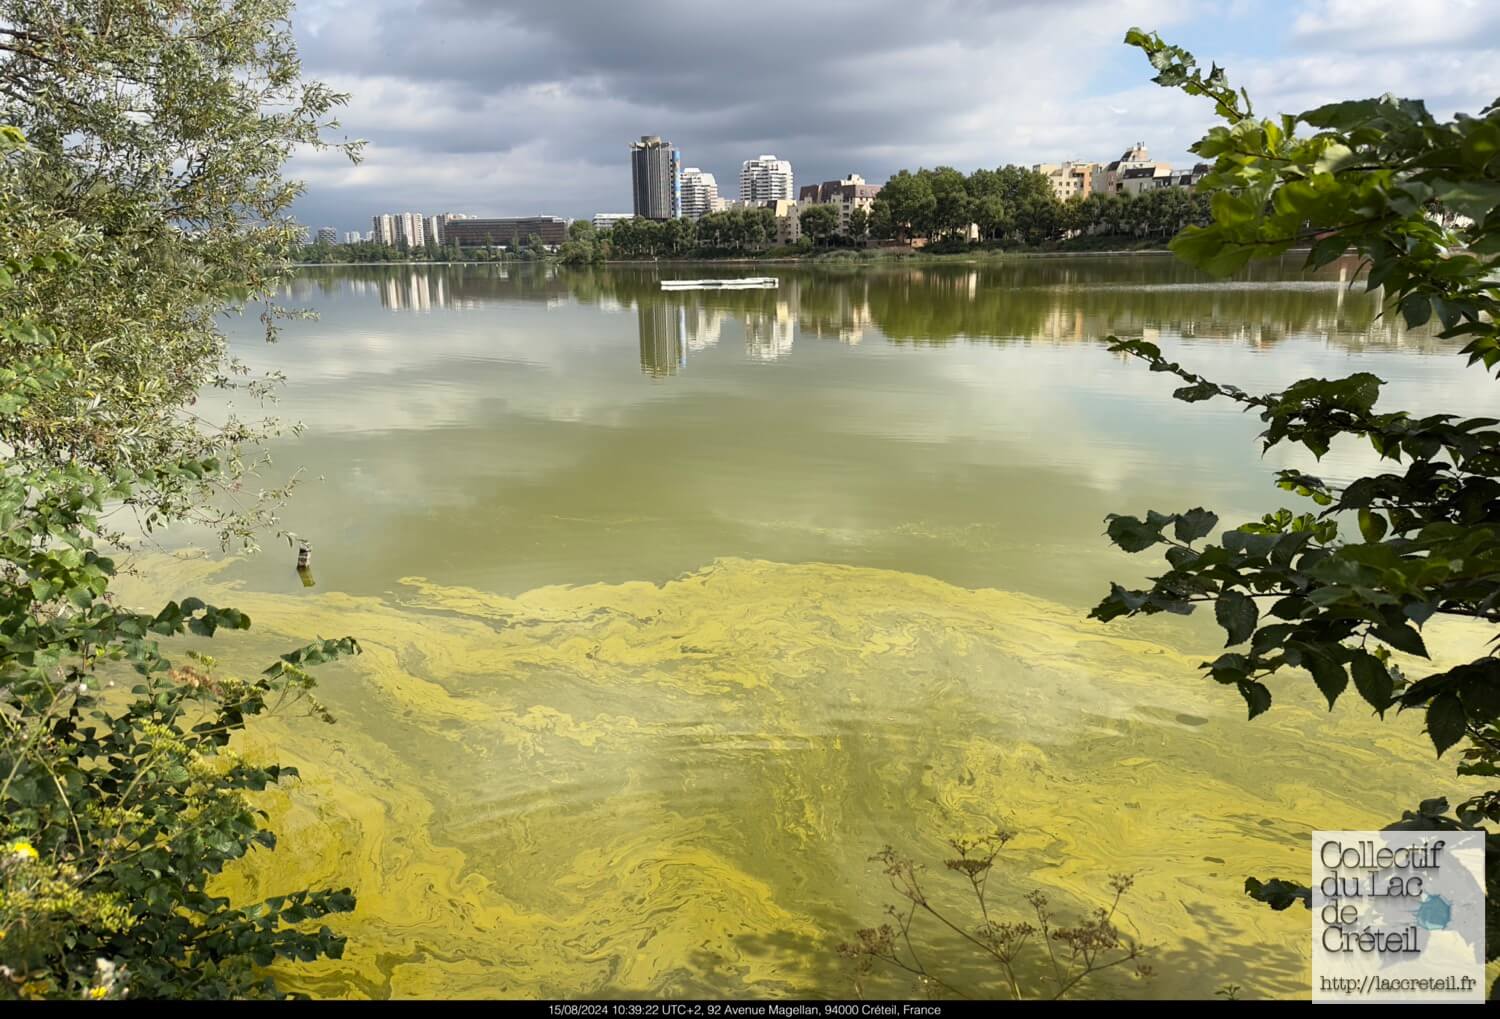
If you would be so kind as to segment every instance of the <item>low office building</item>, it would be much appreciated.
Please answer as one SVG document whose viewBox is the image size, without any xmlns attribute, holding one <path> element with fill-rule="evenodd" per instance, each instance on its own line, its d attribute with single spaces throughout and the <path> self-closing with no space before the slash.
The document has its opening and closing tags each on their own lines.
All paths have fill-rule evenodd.
<svg viewBox="0 0 1500 1019">
<path fill-rule="evenodd" d="M 563 218 L 551 216 L 504 218 L 471 218 L 450 221 L 443 226 L 444 243 L 461 247 L 493 246 L 515 248 L 524 245 L 529 237 L 536 235 L 546 246 L 559 246 L 567 240 L 567 223 Z"/>
<path fill-rule="evenodd" d="M 595 230 L 601 232 L 611 229 L 618 222 L 635 218 L 633 213 L 596 213 L 592 218 L 591 222 Z"/>
</svg>

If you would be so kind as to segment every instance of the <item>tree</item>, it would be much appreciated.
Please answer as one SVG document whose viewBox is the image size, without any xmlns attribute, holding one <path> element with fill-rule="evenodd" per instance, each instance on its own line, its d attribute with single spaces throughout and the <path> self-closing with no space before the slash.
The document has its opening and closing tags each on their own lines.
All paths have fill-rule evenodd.
<svg viewBox="0 0 1500 1019">
<path fill-rule="evenodd" d="M 226 304 L 269 298 L 284 279 L 296 229 L 286 213 L 299 188 L 280 169 L 294 145 L 321 145 L 341 96 L 300 76 L 284 1 L 183 0 L 166 6 L 95 0 L 0 0 L 0 407 L 0 951 L 0 998 L 275 994 L 275 984 L 255 967 L 340 953 L 342 938 L 302 923 L 352 906 L 349 890 L 294 893 L 258 904 L 235 904 L 206 890 L 224 864 L 276 841 L 245 796 L 292 773 L 219 753 L 234 733 L 280 698 L 309 703 L 310 665 L 359 650 L 348 637 L 299 648 L 253 679 L 221 675 L 208 656 L 165 651 L 168 638 L 246 629 L 245 614 L 189 598 L 148 614 L 115 603 L 104 507 L 131 506 L 149 528 L 192 517 L 217 524 L 223 538 L 250 541 L 262 512 L 212 510 L 211 495 L 243 487 L 253 468 L 241 451 L 264 431 L 236 419 L 205 427 L 188 409 L 204 385 L 233 386 L 241 373 L 214 321 Z M 98 697 L 104 663 L 136 676 L 130 695 Z M 268 304 L 262 318 L 272 339 L 280 311 Z"/>
<path fill-rule="evenodd" d="M 800 226 L 803 234 L 816 243 L 823 243 L 836 234 L 839 228 L 839 212 L 833 204 L 816 204 L 803 209 L 799 215 Z"/>
<path fill-rule="evenodd" d="M 82 260 L 65 285 L 49 274 L 30 276 L 0 298 L 0 314 L 25 310 L 86 344 L 97 374 L 89 381 L 97 401 L 87 421 L 28 433 L 16 455 L 27 460 L 145 467 L 163 454 L 218 458 L 222 469 L 206 478 L 143 475 L 130 501 L 148 529 L 187 514 L 219 529 L 222 539 L 253 543 L 254 527 L 274 524 L 274 500 L 244 504 L 244 489 L 263 460 L 247 461 L 241 452 L 269 426 L 230 418 L 211 430 L 181 411 L 205 378 L 263 396 L 266 380 L 244 380 L 245 372 L 228 354 L 214 319 L 220 308 L 275 294 L 299 230 L 287 213 L 301 186 L 280 176 L 280 167 L 296 145 L 323 147 L 342 95 L 299 77 L 288 17 L 289 0 L 184 0 L 166 9 L 93 0 L 0 0 L 0 123 L 16 126 L 30 142 L 24 157 L 13 154 L 11 170 L 26 201 L 14 209 L 21 241 L 49 248 L 72 244 Z M 268 302 L 261 316 L 271 340 L 282 311 Z M 240 503 L 209 497 L 233 488 Z M 56 416 L 35 404 L 33 414 L 56 424 Z M 153 362 L 144 387 L 140 365 Z M 100 298 L 129 293 L 119 304 Z"/>
<path fill-rule="evenodd" d="M 946 236 L 965 235 L 973 218 L 972 202 L 963 175 L 954 168 L 944 166 L 936 169 L 927 174 L 929 185 L 933 198 L 932 223 L 934 230 Z"/>
<path fill-rule="evenodd" d="M 697 231 L 695 221 L 684 218 L 675 218 L 664 222 L 664 246 L 674 256 L 684 255 L 693 249 L 697 242 Z"/>
<path fill-rule="evenodd" d="M 1351 686 L 1373 712 L 1419 711 L 1438 756 L 1458 746 L 1459 775 L 1500 775 L 1500 660 L 1490 654 L 1408 681 L 1395 655 L 1417 664 L 1430 656 L 1424 623 L 1444 614 L 1500 625 L 1500 432 L 1494 419 L 1376 411 L 1383 381 L 1366 372 L 1335 380 L 1303 379 L 1274 394 L 1256 395 L 1205 378 L 1168 359 L 1154 343 L 1116 340 L 1111 346 L 1185 382 L 1172 395 L 1187 402 L 1224 398 L 1260 415 L 1264 448 L 1298 443 L 1320 459 L 1338 441 L 1367 441 L 1389 468 L 1339 483 L 1295 470 L 1278 471 L 1277 486 L 1312 502 L 1310 511 L 1281 510 L 1213 536 L 1219 518 L 1205 509 L 1108 518 L 1109 539 L 1129 553 L 1164 547 L 1168 568 L 1145 589 L 1114 587 L 1091 615 L 1102 620 L 1212 605 L 1230 649 L 1204 665 L 1208 677 L 1240 692 L 1252 720 L 1272 707 L 1272 681 L 1294 671 L 1307 674 L 1332 708 Z M 1216 66 L 1205 76 L 1190 53 L 1134 29 L 1125 40 L 1147 52 L 1160 84 L 1212 99 L 1225 124 L 1213 127 L 1192 149 L 1215 163 L 1198 187 L 1211 199 L 1212 223 L 1185 228 L 1170 244 L 1179 257 L 1218 276 L 1308 242 L 1307 266 L 1323 266 L 1351 250 L 1364 260 L 1369 289 L 1383 287 L 1389 304 L 1414 328 L 1436 317 L 1443 337 L 1464 339 L 1463 356 L 1488 372 L 1500 365 L 1500 100 L 1475 115 L 1438 122 L 1419 101 L 1387 97 L 1330 104 L 1293 116 L 1261 120 Z M 1427 800 L 1393 826 L 1474 828 L 1500 821 L 1500 790 L 1490 789 L 1449 808 L 1441 796 Z M 1295 882 L 1247 880 L 1247 892 L 1280 908 L 1308 896 Z M 1491 835 L 1485 926 L 1496 931 L 1500 861 Z"/>
<path fill-rule="evenodd" d="M 997 194 L 991 193 L 974 200 L 973 205 L 973 215 L 975 223 L 979 226 L 981 235 L 985 240 L 995 240 L 1009 227 L 1009 218 L 1004 200 Z"/>
<path fill-rule="evenodd" d="M 894 236 L 902 240 L 908 240 L 916 236 L 925 236 L 932 226 L 936 208 L 936 202 L 929 181 L 921 173 L 915 174 L 903 170 L 888 180 L 876 197 L 873 204 L 873 215 L 879 223 L 888 225 Z"/>
<path fill-rule="evenodd" d="M 848 228 L 848 236 L 855 241 L 863 239 L 868 234 L 870 218 L 868 212 L 862 207 L 856 206 L 850 213 Z"/>
</svg>

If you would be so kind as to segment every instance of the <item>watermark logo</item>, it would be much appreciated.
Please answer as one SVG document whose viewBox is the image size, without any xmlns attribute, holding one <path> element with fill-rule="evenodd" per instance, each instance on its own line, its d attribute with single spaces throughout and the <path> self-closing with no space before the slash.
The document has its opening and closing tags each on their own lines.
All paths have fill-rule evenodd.
<svg viewBox="0 0 1500 1019">
<path fill-rule="evenodd" d="M 1312 996 L 1314 1001 L 1477 1002 L 1484 1001 L 1484 832 L 1459 831 L 1322 831 L 1312 834 Z"/>
</svg>

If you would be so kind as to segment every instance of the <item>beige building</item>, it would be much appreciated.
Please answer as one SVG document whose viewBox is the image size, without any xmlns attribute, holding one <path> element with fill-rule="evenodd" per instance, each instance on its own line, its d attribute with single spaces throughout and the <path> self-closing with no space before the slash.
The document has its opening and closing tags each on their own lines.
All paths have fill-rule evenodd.
<svg viewBox="0 0 1500 1019">
<path fill-rule="evenodd" d="M 772 209 L 775 220 L 776 229 L 775 245 L 795 244 L 801 238 L 800 215 L 801 208 L 798 202 L 789 198 L 762 203 L 764 207 Z"/>
<path fill-rule="evenodd" d="M 1076 197 L 1087 196 L 1093 189 L 1094 176 L 1102 168 L 1100 164 L 1081 162 L 1067 161 L 1060 164 L 1035 164 L 1032 171 L 1046 175 L 1057 199 L 1064 202 Z"/>
<path fill-rule="evenodd" d="M 803 209 L 814 204 L 833 204 L 839 212 L 839 233 L 848 235 L 851 215 L 855 209 L 861 209 L 868 215 L 880 190 L 881 185 L 870 185 L 859 175 L 851 173 L 844 179 L 803 186 L 799 194 L 799 204 Z"/>
<path fill-rule="evenodd" d="M 1170 164 L 1156 162 L 1151 159 L 1143 142 L 1138 142 L 1118 159 L 1104 166 L 1092 176 L 1092 190 L 1097 193 L 1112 194 L 1138 194 L 1153 187 L 1166 186 L 1166 179 L 1173 177 Z"/>
</svg>

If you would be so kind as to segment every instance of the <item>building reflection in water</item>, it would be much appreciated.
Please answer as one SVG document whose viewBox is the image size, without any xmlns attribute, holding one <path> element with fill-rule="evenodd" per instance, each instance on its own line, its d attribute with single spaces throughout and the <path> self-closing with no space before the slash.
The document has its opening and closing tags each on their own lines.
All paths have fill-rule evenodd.
<svg viewBox="0 0 1500 1019">
<path fill-rule="evenodd" d="M 642 300 L 637 307 L 640 355 L 642 372 L 653 377 L 662 377 L 675 374 L 687 365 L 687 350 L 682 319 L 685 309 L 660 301 Z"/>
<path fill-rule="evenodd" d="M 774 361 L 790 354 L 793 346 L 795 330 L 795 317 L 789 300 L 779 298 L 769 310 L 756 314 L 749 314 L 744 318 L 746 356 L 755 360 Z"/>
<path fill-rule="evenodd" d="M 674 375 L 685 369 L 691 354 L 718 345 L 726 320 L 737 320 L 743 329 L 746 357 L 760 361 L 773 361 L 788 355 L 792 350 L 798 323 L 794 296 L 782 296 L 767 301 L 763 292 L 752 298 L 745 296 L 664 294 L 640 297 L 637 304 L 642 373 L 655 377 Z M 752 300 L 757 306 L 746 306 Z"/>
<path fill-rule="evenodd" d="M 783 272 L 778 290 L 660 292 L 656 273 L 627 270 L 569 272 L 549 266 L 388 267 L 343 270 L 340 276 L 314 269 L 295 285 L 305 290 L 340 285 L 362 295 L 377 295 L 383 307 L 394 310 L 475 309 L 507 303 L 590 304 L 605 311 L 637 313 L 641 371 L 655 379 L 683 373 L 692 354 L 718 344 L 725 328 L 742 330 L 745 359 L 768 363 L 789 357 L 797 337 L 853 344 L 874 335 L 895 343 L 942 344 L 953 342 L 1094 343 L 1109 335 L 1138 336 L 1157 331 L 1165 337 L 1228 341 L 1267 348 L 1294 336 L 1357 349 L 1373 346 L 1434 346 L 1433 329 L 1407 330 L 1400 316 L 1381 315 L 1381 294 L 1346 289 L 1355 267 L 1340 265 L 1311 278 L 1274 268 L 1264 280 L 1247 271 L 1233 280 L 1209 281 L 1167 259 L 1024 261 L 987 268 L 927 266 L 842 273 Z"/>
<path fill-rule="evenodd" d="M 446 274 L 425 269 L 413 270 L 395 273 L 377 281 L 383 307 L 396 310 L 428 311 L 449 306 Z"/>
</svg>

